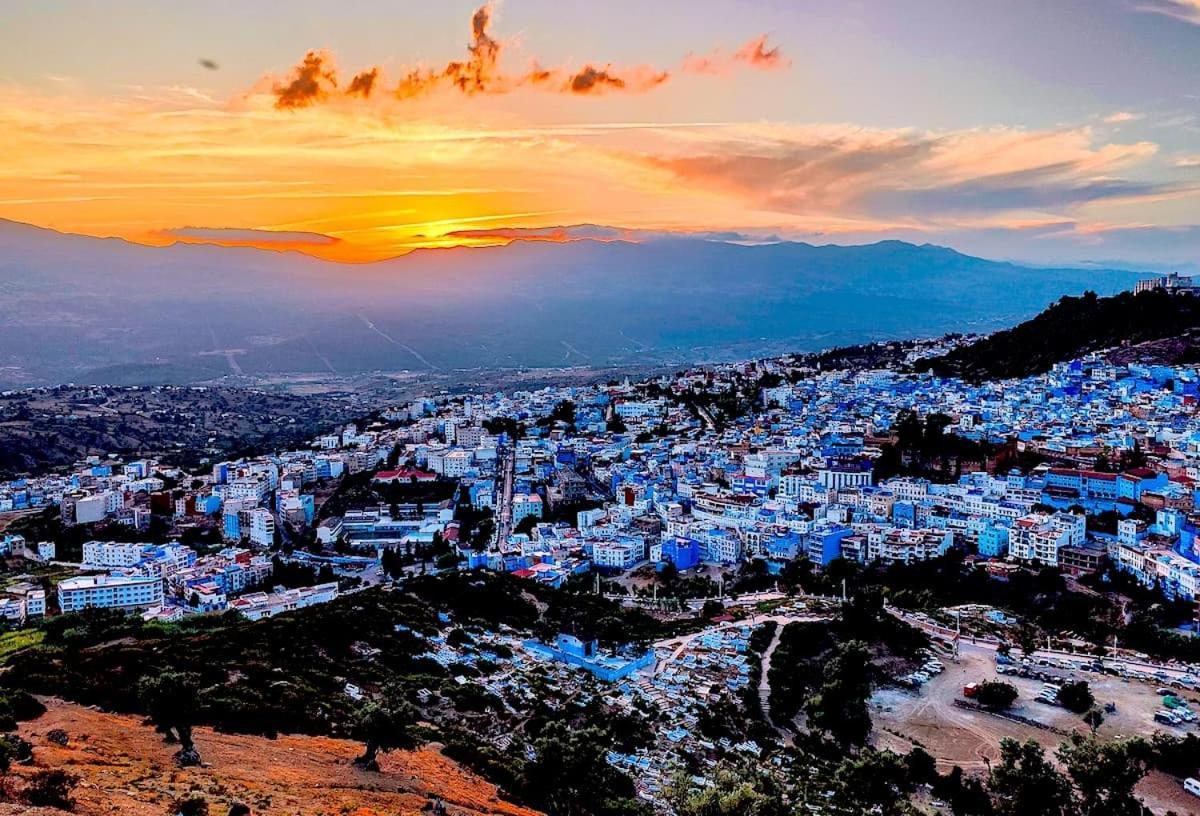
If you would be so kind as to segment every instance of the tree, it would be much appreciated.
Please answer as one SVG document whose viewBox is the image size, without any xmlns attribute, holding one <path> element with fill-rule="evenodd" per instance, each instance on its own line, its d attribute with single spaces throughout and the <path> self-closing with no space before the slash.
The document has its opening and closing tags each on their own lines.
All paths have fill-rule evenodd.
<svg viewBox="0 0 1200 816">
<path fill-rule="evenodd" d="M 548 417 L 549 425 L 557 421 L 561 421 L 570 426 L 574 426 L 576 415 L 576 407 L 573 401 L 564 399 L 556 404 L 556 406 Z"/>
<path fill-rule="evenodd" d="M 1023 743 L 1007 738 L 1001 741 L 1001 761 L 993 768 L 987 784 L 994 798 L 998 816 L 1066 816 L 1072 812 L 1072 800 L 1070 784 L 1047 760 L 1041 746 L 1034 739 Z"/>
<path fill-rule="evenodd" d="M 531 804 L 549 814 L 560 816 L 616 816 L 638 810 L 633 782 L 629 777 L 607 762 L 605 755 L 611 744 L 610 736 L 595 726 L 574 728 L 558 719 L 546 725 L 533 743 L 534 759 L 527 764 L 521 773 L 520 784 Z"/>
<path fill-rule="evenodd" d="M 1093 736 L 1087 737 L 1074 733 L 1059 749 L 1057 755 L 1078 791 L 1080 800 L 1078 809 L 1082 816 L 1142 816 L 1146 811 L 1134 794 L 1134 787 L 1149 772 L 1153 751 L 1149 744 L 1139 738 L 1102 743 Z"/>
<path fill-rule="evenodd" d="M 844 748 L 864 744 L 872 728 L 866 701 L 870 694 L 870 656 L 866 644 L 860 641 L 849 641 L 838 646 L 834 654 L 824 667 L 823 682 L 816 692 L 807 699 L 805 707 L 811 726 L 827 733 Z"/>
<path fill-rule="evenodd" d="M 789 813 L 777 784 L 770 775 L 755 767 L 738 767 L 722 764 L 711 776 L 711 784 L 701 787 L 695 786 L 685 774 L 680 774 L 672 782 L 666 794 L 678 816 L 785 816 Z"/>
<path fill-rule="evenodd" d="M 537 516 L 529 515 L 522 518 L 513 528 L 513 532 L 517 534 L 530 535 L 540 520 Z"/>
<path fill-rule="evenodd" d="M 199 765 L 201 760 L 192 740 L 192 730 L 199 712 L 198 697 L 200 690 L 200 678 L 195 673 L 170 671 L 165 671 L 159 674 L 142 678 L 138 686 L 137 694 L 155 726 L 170 741 L 177 741 L 181 748 L 174 758 L 182 767 Z"/>
<path fill-rule="evenodd" d="M 890 751 L 880 751 L 868 748 L 856 757 L 849 757 L 842 761 L 835 772 L 835 783 L 845 799 L 858 805 L 865 811 L 877 810 L 886 816 L 905 813 L 908 803 L 907 795 L 915 789 L 904 758 Z"/>
<path fill-rule="evenodd" d="M 1103 714 L 1099 708 L 1092 706 L 1083 716 L 1083 720 L 1090 728 L 1093 735 L 1095 734 L 1100 725 L 1104 722 L 1104 718 Z"/>
<path fill-rule="evenodd" d="M 1151 739 L 1154 765 L 1166 773 L 1179 777 L 1196 776 L 1200 765 L 1200 737 L 1191 732 L 1180 739 L 1162 732 L 1156 732 Z"/>
<path fill-rule="evenodd" d="M 814 572 L 813 563 L 805 556 L 800 556 L 785 563 L 780 573 L 780 584 L 788 594 L 793 594 L 799 591 L 805 591 L 814 585 Z"/>
<path fill-rule="evenodd" d="M 1094 697 L 1087 682 L 1082 680 L 1064 684 L 1058 694 L 1058 702 L 1065 708 L 1077 714 L 1082 714 L 1090 709 L 1094 703 Z"/>
<path fill-rule="evenodd" d="M 964 777 L 961 767 L 955 765 L 946 775 L 938 777 L 933 782 L 933 791 L 935 795 L 949 803 L 955 816 L 992 816 L 995 812 L 991 798 L 979 779 L 975 777 Z"/>
<path fill-rule="evenodd" d="M 1147 467 L 1147 457 L 1138 440 L 1136 439 L 1133 447 L 1130 451 L 1122 453 L 1121 460 L 1121 468 L 1124 470 Z"/>
<path fill-rule="evenodd" d="M 1011 684 L 998 681 L 987 681 L 978 686 L 976 698 L 980 705 L 993 710 L 1000 710 L 1009 708 L 1018 696 L 1018 690 Z"/>
<path fill-rule="evenodd" d="M 367 701 L 357 709 L 351 725 L 351 732 L 355 738 L 363 742 L 365 747 L 363 755 L 353 761 L 356 765 L 368 770 L 378 770 L 377 756 L 379 752 L 415 747 L 419 743 L 412 731 L 418 716 L 417 708 L 401 698 L 397 690 L 388 688 L 380 701 Z"/>
<path fill-rule="evenodd" d="M 1022 622 L 1016 632 L 1015 637 L 1017 644 L 1021 649 L 1024 657 L 1030 658 L 1037 648 L 1040 642 L 1040 633 L 1036 626 L 1027 622 Z"/>
<path fill-rule="evenodd" d="M 921 784 L 933 783 L 938 777 L 935 758 L 919 746 L 911 748 L 909 753 L 905 755 L 904 760 L 910 782 L 914 787 Z"/>
</svg>

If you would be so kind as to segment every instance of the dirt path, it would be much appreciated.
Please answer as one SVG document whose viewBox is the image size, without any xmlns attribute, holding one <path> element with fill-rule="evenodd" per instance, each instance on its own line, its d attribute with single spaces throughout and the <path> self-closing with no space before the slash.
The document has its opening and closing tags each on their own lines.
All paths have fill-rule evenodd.
<svg viewBox="0 0 1200 816">
<path fill-rule="evenodd" d="M 793 737 L 790 729 L 780 727 L 773 719 L 770 706 L 770 686 L 769 677 L 773 655 L 780 642 L 784 627 L 781 625 L 776 627 L 772 640 L 763 653 L 761 660 L 761 675 L 758 688 L 758 693 L 763 717 L 766 723 L 772 726 L 787 743 L 791 744 Z"/>
</svg>

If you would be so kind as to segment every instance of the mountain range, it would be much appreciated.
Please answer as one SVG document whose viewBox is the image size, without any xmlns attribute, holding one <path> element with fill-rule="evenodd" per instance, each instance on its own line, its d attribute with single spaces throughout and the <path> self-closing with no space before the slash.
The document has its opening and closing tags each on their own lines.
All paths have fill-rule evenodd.
<svg viewBox="0 0 1200 816">
<path fill-rule="evenodd" d="M 576 366 L 671 365 L 734 359 L 894 338 L 991 331 L 1028 318 L 1060 296 L 1091 290 L 1106 295 L 1132 287 L 1136 273 L 1120 269 L 1030 267 L 976 258 L 943 247 L 887 241 L 857 247 L 786 242 L 752 245 L 670 236 L 640 242 L 583 240 L 566 243 L 520 240 L 505 246 L 424 250 L 372 264 L 339 264 L 292 252 L 179 243 L 163 247 L 74 235 L 0 219 L 0 385 L 7 388 L 67 382 L 144 384 L 201 382 L 232 375 L 254 378 L 304 374 L 357 375 L 372 372 L 416 372 Z"/>
</svg>

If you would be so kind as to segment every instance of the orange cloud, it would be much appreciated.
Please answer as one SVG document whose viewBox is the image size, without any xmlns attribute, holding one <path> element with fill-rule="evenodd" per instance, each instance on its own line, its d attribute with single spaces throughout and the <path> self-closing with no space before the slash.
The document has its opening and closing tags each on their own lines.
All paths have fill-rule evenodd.
<svg viewBox="0 0 1200 816">
<path fill-rule="evenodd" d="M 772 70 L 789 67 L 790 63 L 782 55 L 779 47 L 766 48 L 767 35 L 763 34 L 742 46 L 734 55 L 733 59 L 763 70 Z"/>
<path fill-rule="evenodd" d="M 684 58 L 680 67 L 684 72 L 699 74 L 727 74 L 740 64 L 760 70 L 777 70 L 789 68 L 792 63 L 784 57 L 778 46 L 767 48 L 768 35 L 763 34 L 743 44 L 732 55 L 717 48 L 704 55 L 690 54 Z"/>
<path fill-rule="evenodd" d="M 998 213 L 1058 213 L 1105 202 L 1146 201 L 1196 193 L 1200 185 L 1169 181 L 1122 178 L 1120 169 L 1152 159 L 1158 149 L 1151 143 L 1092 145 L 1092 134 L 1087 128 L 1030 132 L 1006 128 L 947 132 L 886 131 L 857 128 L 802 127 L 770 129 L 721 143 L 710 143 L 704 152 L 662 155 L 634 154 L 629 159 L 667 173 L 669 178 L 686 186 L 738 197 L 761 209 L 796 215 L 835 212 L 853 217 L 877 219 L 909 218 L 942 219 L 951 215 L 976 216 Z"/>
<path fill-rule="evenodd" d="M 1134 7 L 1139 11 L 1155 13 L 1200 26 L 1200 0 L 1147 0 Z"/>
<path fill-rule="evenodd" d="M 535 60 L 527 72 L 515 75 L 505 73 L 499 65 L 504 43 L 490 34 L 493 8 L 490 2 L 476 9 L 471 19 L 467 59 L 451 61 L 440 69 L 413 67 L 403 71 L 389 93 L 396 99 L 407 100 L 450 87 L 467 96 L 508 93 L 522 87 L 575 95 L 595 95 L 614 92 L 643 92 L 662 85 L 670 79 L 670 72 L 649 66 L 615 67 L 611 64 L 585 63 L 582 68 L 544 67 Z M 294 109 L 307 107 L 333 97 L 338 89 L 338 78 L 330 58 L 322 52 L 311 52 L 292 71 L 289 80 L 272 84 L 277 109 Z M 715 51 L 704 57 L 690 55 L 683 60 L 681 70 L 694 73 L 722 73 L 739 64 L 765 70 L 787 67 L 790 63 L 783 58 L 778 47 L 768 48 L 765 34 L 749 41 L 732 54 Z M 382 72 L 378 66 L 357 73 L 344 92 L 344 96 L 369 97 L 381 80 Z"/>
</svg>

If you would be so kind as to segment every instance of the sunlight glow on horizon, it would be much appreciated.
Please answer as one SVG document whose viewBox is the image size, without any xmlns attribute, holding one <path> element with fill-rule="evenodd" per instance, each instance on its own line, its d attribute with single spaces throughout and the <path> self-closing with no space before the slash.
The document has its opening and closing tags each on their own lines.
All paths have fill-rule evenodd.
<svg viewBox="0 0 1200 816">
<path fill-rule="evenodd" d="M 517 240 L 575 240 L 569 225 L 610 225 L 631 241 L 649 233 L 739 233 L 749 237 L 858 242 L 893 236 L 951 242 L 958 236 L 993 236 L 1035 247 L 1065 240 L 1083 251 L 1124 233 L 1199 234 L 1200 180 L 1189 161 L 1196 151 L 1178 150 L 1159 137 L 1195 126 L 1118 108 L 1054 126 L 996 125 L 927 128 L 772 120 L 772 98 L 791 93 L 812 65 L 794 62 L 787 38 L 759 35 L 650 60 L 670 81 L 634 84 L 636 61 L 598 67 L 586 86 L 573 81 L 589 63 L 582 59 L 553 65 L 554 88 L 543 88 L 507 50 L 512 44 L 476 15 L 469 64 L 420 69 L 421 93 L 395 90 L 416 81 L 392 65 L 380 66 L 365 94 L 351 89 L 358 68 L 333 74 L 334 55 L 287 75 L 266 70 L 230 96 L 180 84 L 132 86 L 103 93 L 60 75 L 43 88 L 0 78 L 0 217 L 87 235 L 119 237 L 151 245 L 206 243 L 296 251 L 339 262 L 370 262 L 429 247 L 498 245 Z M 726 119 L 703 100 L 736 98 L 744 86 L 762 101 L 762 119 Z"/>
</svg>

